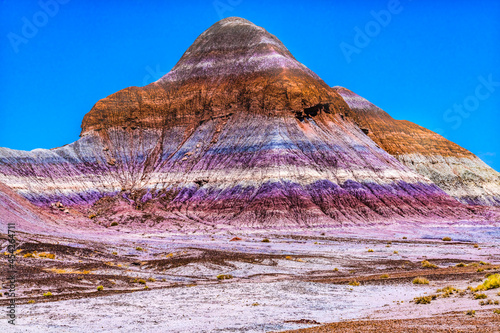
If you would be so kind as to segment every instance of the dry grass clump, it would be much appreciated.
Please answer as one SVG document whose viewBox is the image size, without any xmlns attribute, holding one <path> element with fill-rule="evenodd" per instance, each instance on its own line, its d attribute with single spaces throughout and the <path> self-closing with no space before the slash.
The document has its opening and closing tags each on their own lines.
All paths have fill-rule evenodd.
<svg viewBox="0 0 500 333">
<path fill-rule="evenodd" d="M 368 252 L 374 252 L 374 250 L 372 249 L 368 249 L 367 253 Z"/>
<path fill-rule="evenodd" d="M 29 299 L 28 304 L 32 304 L 35 303 L 35 300 L 30 300 Z"/>
<path fill-rule="evenodd" d="M 268 243 L 271 241 L 267 238 L 265 238 L 260 242 Z"/>
<path fill-rule="evenodd" d="M 496 314 L 500 314 L 500 309 L 495 309 L 492 311 Z"/>
<path fill-rule="evenodd" d="M 415 284 L 429 284 L 429 280 L 423 277 L 417 277 L 413 279 L 412 283 Z"/>
<path fill-rule="evenodd" d="M 438 297 L 435 295 L 429 295 L 431 296 L 427 296 L 415 297 L 414 300 L 415 304 L 430 304 L 432 300 L 436 299 Z"/>
<path fill-rule="evenodd" d="M 51 253 L 41 252 L 42 253 L 37 253 L 37 251 L 33 251 L 33 253 L 27 253 L 22 256 L 25 258 L 35 258 L 37 257 L 42 258 L 55 259 L 56 257 L 56 255 Z"/>
<path fill-rule="evenodd" d="M 398 254 L 398 251 L 395 250 L 394 252 L 393 250 L 393 254 Z"/>
<path fill-rule="evenodd" d="M 217 279 L 222 280 L 228 279 L 232 279 L 234 277 L 230 274 L 219 274 L 221 275 L 217 275 Z"/>
<path fill-rule="evenodd" d="M 139 251 L 143 251 L 143 248 L 139 247 L 136 247 L 136 250 Z"/>
<path fill-rule="evenodd" d="M 350 281 L 348 284 L 351 286 L 360 286 L 360 283 L 358 281 L 354 280 Z"/>
<path fill-rule="evenodd" d="M 456 264 L 456 267 L 466 267 L 467 265 L 463 263 L 460 263 Z"/>
<path fill-rule="evenodd" d="M 43 294 L 44 297 L 48 297 L 52 296 L 52 293 L 51 292 L 47 292 Z"/>
<path fill-rule="evenodd" d="M 148 281 L 153 282 L 157 281 L 152 277 L 150 277 L 149 276 Z"/>
<path fill-rule="evenodd" d="M 389 278 L 389 275 L 388 274 L 384 274 L 380 276 L 380 278 L 385 279 Z"/>
<path fill-rule="evenodd" d="M 487 305 L 498 305 L 500 302 L 497 300 L 494 301 L 490 299 L 487 301 L 480 301 L 480 303 L 478 303 L 482 306 Z"/>
<path fill-rule="evenodd" d="M 476 299 L 486 299 L 487 297 L 487 295 L 483 293 L 478 293 L 480 294 L 475 294 L 474 297 Z"/>
<path fill-rule="evenodd" d="M 434 269 L 438 268 L 438 266 L 426 260 L 423 260 L 421 264 L 422 264 L 422 267 L 426 268 L 430 268 Z"/>
<path fill-rule="evenodd" d="M 475 310 L 469 310 L 464 314 L 471 316 L 475 316 Z"/>
<path fill-rule="evenodd" d="M 146 280 L 142 279 L 137 279 L 136 282 L 142 284 L 146 284 Z"/>
<path fill-rule="evenodd" d="M 453 240 L 449 237 L 446 237 L 442 238 L 442 241 L 449 241 Z"/>
<path fill-rule="evenodd" d="M 474 244 L 474 248 L 479 248 L 479 245 L 478 244 Z"/>
<path fill-rule="evenodd" d="M 441 297 L 446 298 L 455 293 L 457 293 L 461 292 L 460 290 L 452 286 L 448 286 L 442 289 L 438 289 L 437 291 L 438 293 L 442 293 L 441 296 Z"/>
</svg>

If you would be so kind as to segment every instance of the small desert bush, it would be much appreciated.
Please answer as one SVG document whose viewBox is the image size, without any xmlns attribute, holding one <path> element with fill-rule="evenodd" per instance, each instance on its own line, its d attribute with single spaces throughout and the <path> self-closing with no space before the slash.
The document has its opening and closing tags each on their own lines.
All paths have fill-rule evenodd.
<svg viewBox="0 0 500 333">
<path fill-rule="evenodd" d="M 496 309 L 492 311 L 495 313 L 496 314 L 500 314 L 500 309 Z"/>
<path fill-rule="evenodd" d="M 118 222 L 114 221 L 116 222 L 112 222 L 111 225 L 112 226 L 118 226 Z"/>
<path fill-rule="evenodd" d="M 372 249 L 368 249 L 368 252 L 374 252 L 374 250 Z"/>
<path fill-rule="evenodd" d="M 389 278 L 389 275 L 388 274 L 384 274 L 380 276 L 380 278 L 385 279 Z"/>
<path fill-rule="evenodd" d="M 95 214 L 89 214 L 88 218 L 91 219 L 93 219 L 97 217 L 97 215 Z"/>
<path fill-rule="evenodd" d="M 415 284 L 429 284 L 429 280 L 423 277 L 417 277 L 413 279 L 412 283 Z"/>
<path fill-rule="evenodd" d="M 414 300 L 415 304 L 430 304 L 432 300 L 436 298 L 435 295 L 430 295 L 432 296 L 427 296 L 415 297 Z"/>
<path fill-rule="evenodd" d="M 146 280 L 142 279 L 138 279 L 137 282 L 138 283 L 142 284 L 146 284 Z"/>
<path fill-rule="evenodd" d="M 480 303 L 478 303 L 482 306 L 487 305 L 499 304 L 497 302 L 496 304 L 493 300 L 489 299 L 488 301 L 480 301 Z"/>
<path fill-rule="evenodd" d="M 143 248 L 139 247 L 136 247 L 136 250 L 139 251 L 143 251 Z"/>
<path fill-rule="evenodd" d="M 338 268 L 334 268 L 333 271 L 338 272 L 340 270 Z"/>
<path fill-rule="evenodd" d="M 456 267 L 466 267 L 467 265 L 463 263 L 460 263 L 456 264 Z"/>
<path fill-rule="evenodd" d="M 150 277 L 149 276 L 148 281 L 153 282 L 157 281 L 152 277 Z"/>
<path fill-rule="evenodd" d="M 449 241 L 453 240 L 449 237 L 446 237 L 442 238 L 442 241 Z"/>
<path fill-rule="evenodd" d="M 483 293 L 478 293 L 480 294 L 475 294 L 474 297 L 476 299 L 486 299 L 487 297 L 487 295 Z"/>
<path fill-rule="evenodd" d="M 401 238 L 403 239 L 407 239 L 407 237 L 405 236 L 403 237 Z"/>
<path fill-rule="evenodd" d="M 434 269 L 439 267 L 438 266 L 429 262 L 430 261 L 425 260 L 421 262 L 422 266 L 422 267 L 426 268 L 430 268 Z"/>
<path fill-rule="evenodd" d="M 475 316 L 475 310 L 468 310 L 466 313 L 466 315 L 473 316 Z"/>
<path fill-rule="evenodd" d="M 349 282 L 349 285 L 352 286 L 360 286 L 360 283 L 358 281 L 354 280 L 353 280 Z"/>
<path fill-rule="evenodd" d="M 480 261 L 479 264 L 482 265 L 489 265 L 491 264 L 483 261 Z"/>
<path fill-rule="evenodd" d="M 398 251 L 393 251 L 393 254 L 398 254 Z"/>
<path fill-rule="evenodd" d="M 35 300 L 30 300 L 29 299 L 28 304 L 32 304 L 35 303 Z"/>
<path fill-rule="evenodd" d="M 228 279 L 232 279 L 234 277 L 230 274 L 221 274 L 217 276 L 217 279 L 222 280 Z"/>
<path fill-rule="evenodd" d="M 477 286 L 474 290 L 475 291 L 487 290 L 491 289 L 495 289 L 500 287 L 500 274 L 496 273 L 498 274 L 493 274 L 487 277 L 487 278 L 482 284 Z"/>
<path fill-rule="evenodd" d="M 479 268 L 478 267 L 477 272 L 483 272 L 484 270 L 484 268 Z"/>
<path fill-rule="evenodd" d="M 48 297 L 53 295 L 52 294 L 51 292 L 47 292 L 43 294 L 44 297 Z"/>
<path fill-rule="evenodd" d="M 474 248 L 479 248 L 479 245 L 478 244 L 474 244 Z"/>
<path fill-rule="evenodd" d="M 442 289 L 438 289 L 437 292 L 442 292 L 442 297 L 446 298 L 455 293 L 456 292 L 460 292 L 460 291 L 452 286 L 448 286 Z"/>
<path fill-rule="evenodd" d="M 105 288 L 101 285 L 97 287 L 97 291 L 101 291 Z"/>
<path fill-rule="evenodd" d="M 260 242 L 268 243 L 271 241 L 267 238 L 265 238 Z"/>
<path fill-rule="evenodd" d="M 33 253 L 27 253 L 22 256 L 25 258 L 34 258 L 35 256 L 34 257 Z"/>
</svg>

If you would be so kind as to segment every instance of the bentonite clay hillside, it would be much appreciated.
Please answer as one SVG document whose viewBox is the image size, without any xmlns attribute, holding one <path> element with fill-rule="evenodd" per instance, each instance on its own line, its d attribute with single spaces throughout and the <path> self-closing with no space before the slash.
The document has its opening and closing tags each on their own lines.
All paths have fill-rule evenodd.
<svg viewBox="0 0 500 333">
<path fill-rule="evenodd" d="M 279 40 L 262 28 L 240 18 L 228 18 L 216 23 L 198 37 L 171 71 L 158 81 L 144 87 L 129 87 L 99 101 L 83 119 L 81 138 L 72 144 L 50 150 L 38 149 L 29 152 L 0 148 L 0 181 L 36 205 L 43 207 L 64 207 L 65 215 L 83 214 L 106 225 L 115 222 L 124 224 L 148 221 L 147 225 L 225 225 L 260 227 L 335 225 L 339 223 L 365 223 L 389 220 L 425 221 L 432 219 L 456 220 L 494 218 L 489 215 L 500 202 L 500 175 L 466 150 L 413 123 L 395 120 L 372 104 L 344 88 L 331 88 L 314 73 L 298 62 Z"/>
</svg>

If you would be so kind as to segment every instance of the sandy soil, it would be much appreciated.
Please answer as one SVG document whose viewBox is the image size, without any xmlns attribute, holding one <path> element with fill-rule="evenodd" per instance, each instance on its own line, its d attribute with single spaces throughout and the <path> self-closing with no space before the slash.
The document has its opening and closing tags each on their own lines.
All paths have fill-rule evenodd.
<svg viewBox="0 0 500 333">
<path fill-rule="evenodd" d="M 472 324 L 480 332 L 493 332 L 498 316 L 492 311 L 500 307 L 493 302 L 500 299 L 499 289 L 486 291 L 490 305 L 482 305 L 466 287 L 477 286 L 489 274 L 500 272 L 499 228 L 456 225 L 447 229 L 440 226 L 409 231 L 394 225 L 377 230 L 367 228 L 331 230 L 245 231 L 228 231 L 215 234 L 129 233 L 112 233 L 103 238 L 94 237 L 50 236 L 19 234 L 17 291 L 18 319 L 15 329 L 4 320 L 0 322 L 0 330 L 10 332 L 138 332 L 259 332 L 288 330 L 319 326 L 318 331 L 369 332 L 373 327 L 379 332 L 418 332 L 417 327 L 431 327 L 436 331 L 450 329 L 469 331 Z M 414 304 L 414 297 L 438 294 L 436 290 L 451 285 L 463 291 L 447 297 L 438 297 L 429 304 Z M 431 282 L 427 285 L 414 285 L 412 279 L 422 275 Z M 422 268 L 422 260 L 427 260 L 439 268 Z M 466 316 L 465 311 L 477 310 L 476 317 Z M 0 305 L 5 306 L 9 299 L 4 295 L 0 299 Z M 231 279 L 219 280 L 219 274 L 232 275 Z M 2 280 L 7 262 L 2 261 Z M 451 326 L 443 326 L 446 318 L 450 319 Z M 452 241 L 441 241 L 444 236 L 452 237 Z M 53 259 L 47 258 L 43 253 L 56 255 Z M 455 267 L 459 263 L 465 263 L 466 267 Z M 42 296 L 50 291 L 53 296 Z M 360 286 L 351 285 L 356 280 Z"/>
</svg>

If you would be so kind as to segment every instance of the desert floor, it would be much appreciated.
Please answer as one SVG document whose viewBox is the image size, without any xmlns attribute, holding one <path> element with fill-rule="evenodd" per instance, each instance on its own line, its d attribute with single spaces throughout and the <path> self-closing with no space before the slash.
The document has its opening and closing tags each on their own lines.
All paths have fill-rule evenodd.
<svg viewBox="0 0 500 333">
<path fill-rule="evenodd" d="M 469 286 L 475 287 L 483 282 L 487 274 L 500 273 L 500 229 L 497 225 L 460 223 L 420 227 L 402 223 L 382 226 L 263 231 L 253 230 L 223 231 L 208 233 L 134 232 L 128 230 L 51 235 L 18 233 L 17 273 L 16 277 L 17 325 L 13 328 L 4 316 L 0 323 L 0 332 L 272 332 L 299 329 L 306 332 L 500 332 L 500 315 L 493 312 L 499 308 L 500 289 L 485 290 L 486 299 L 476 299 Z M 436 295 L 429 304 L 415 304 L 415 297 Z M 426 277 L 430 284 L 412 284 L 414 277 Z M 1 260 L 2 281 L 6 280 L 7 260 Z M 437 291 L 451 285 L 457 289 L 449 294 Z M 0 304 L 5 310 L 9 298 L 2 294 Z M 424 259 L 437 268 L 422 267 Z M 6 250 L 6 235 L 2 235 L 2 249 Z M 474 317 L 465 313 L 471 310 L 476 310 Z M 450 237 L 452 241 L 442 241 L 443 237 Z"/>
</svg>

